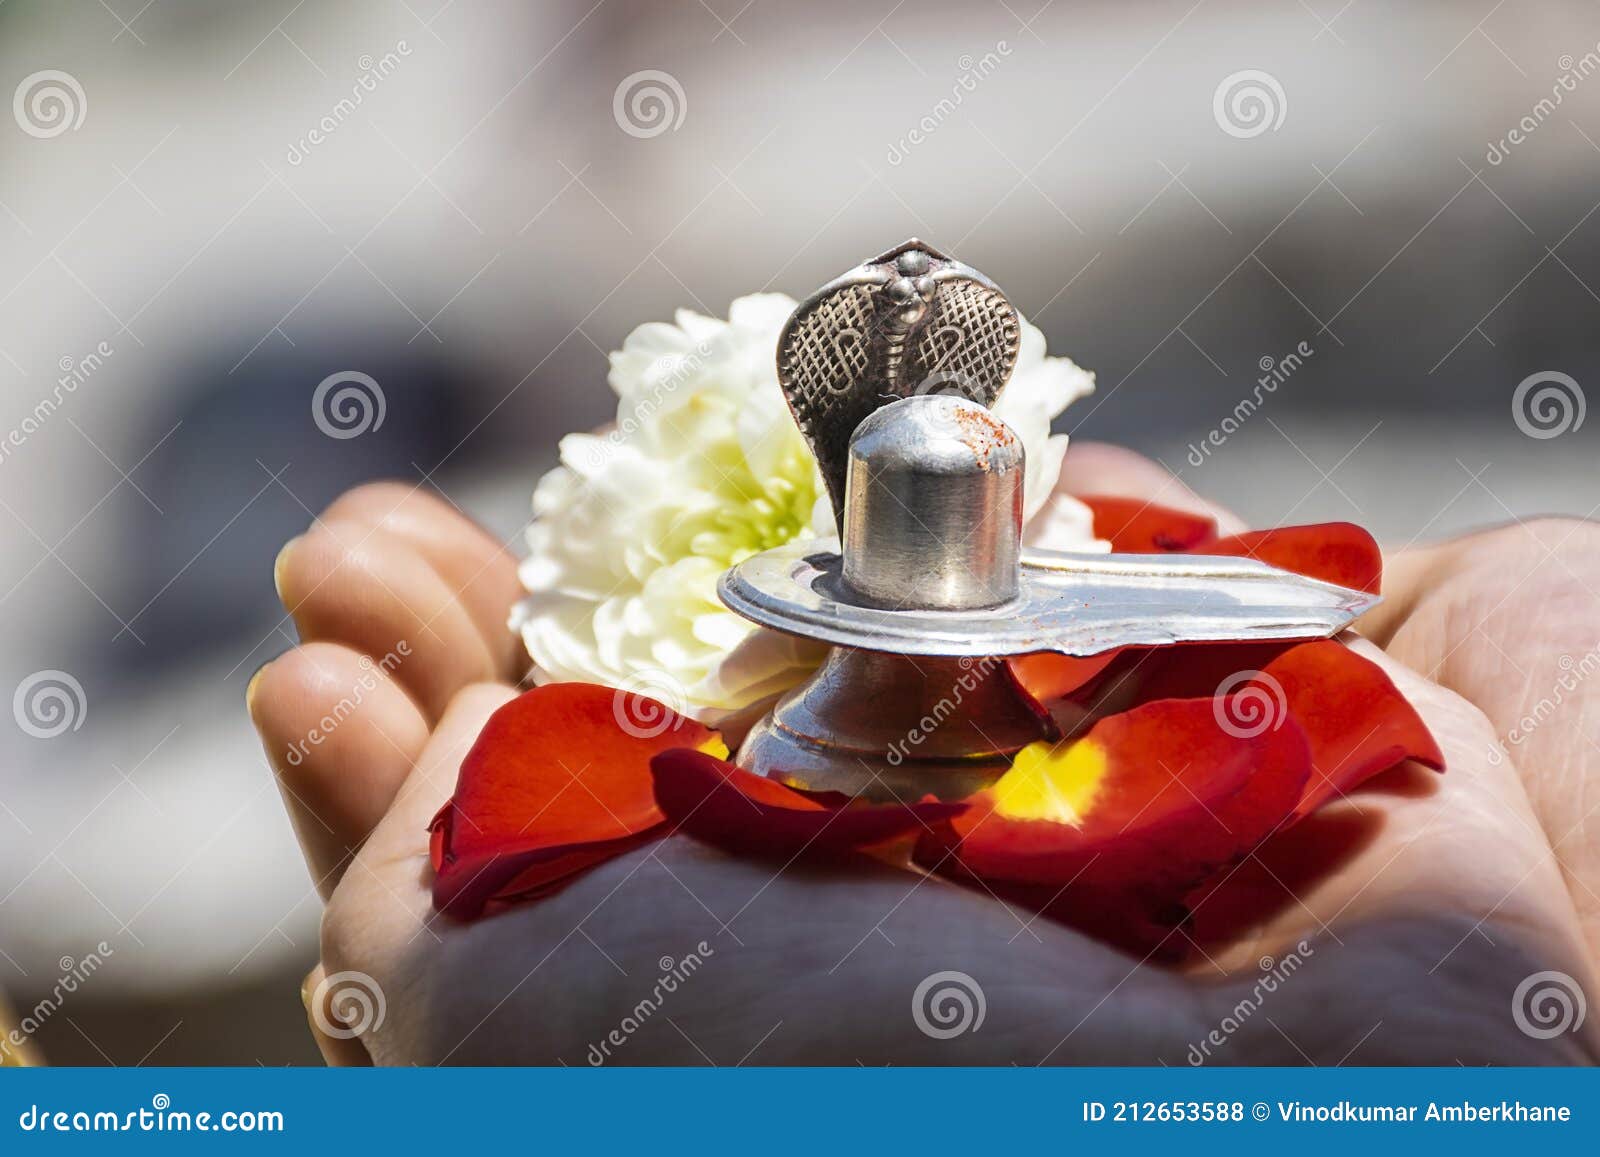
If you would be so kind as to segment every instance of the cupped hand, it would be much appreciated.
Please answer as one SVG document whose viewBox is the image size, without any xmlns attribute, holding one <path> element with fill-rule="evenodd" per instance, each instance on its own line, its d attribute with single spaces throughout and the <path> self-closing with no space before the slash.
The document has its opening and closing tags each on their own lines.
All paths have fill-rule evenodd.
<svg viewBox="0 0 1600 1157">
<path fill-rule="evenodd" d="M 1583 830 L 1600 804 L 1600 748 L 1584 732 L 1584 685 L 1529 733 L 1513 730 L 1600 615 L 1581 578 L 1600 555 L 1600 529 L 1563 520 L 1493 531 L 1388 559 L 1387 600 L 1351 643 L 1384 667 L 1425 718 L 1449 761 L 1444 777 L 1406 765 L 1275 839 L 1242 865 L 1232 886 L 1260 900 L 1261 919 L 1198 944 L 1186 969 L 1159 968 L 977 892 L 890 867 L 833 871 L 741 861 L 675 836 L 606 863 L 552 897 L 467 925 L 436 914 L 431 905 L 426 824 L 451 793 L 458 765 L 489 714 L 512 696 L 527 663 L 504 621 L 518 590 L 513 560 L 495 540 L 436 497 L 394 483 L 350 492 L 280 555 L 276 582 L 303 642 L 252 680 L 249 704 L 323 897 L 322 961 L 305 985 L 314 1033 L 329 1061 L 349 1063 L 1132 1063 L 1574 1063 L 1600 1056 L 1594 1023 L 1554 1034 L 1512 1001 L 1527 978 L 1549 971 L 1591 994 L 1600 933 L 1600 860 Z M 1236 527 L 1156 465 L 1113 447 L 1081 445 L 1069 451 L 1062 490 L 1124 494 L 1212 513 Z M 948 1036 L 927 1003 L 952 985 L 983 1009 L 981 1025 Z M 553 752 L 582 780 L 582 751 Z M 1338 847 L 1336 871 L 1305 872 Z"/>
</svg>

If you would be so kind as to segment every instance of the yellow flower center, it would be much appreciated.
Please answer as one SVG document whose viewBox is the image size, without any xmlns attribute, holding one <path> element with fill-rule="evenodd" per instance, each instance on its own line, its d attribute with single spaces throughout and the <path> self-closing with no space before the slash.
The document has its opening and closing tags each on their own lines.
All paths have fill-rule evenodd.
<svg viewBox="0 0 1600 1157">
<path fill-rule="evenodd" d="M 782 545 L 809 530 L 816 494 L 812 462 L 808 454 L 797 453 L 786 455 L 773 477 L 757 478 L 739 457 L 718 479 L 715 489 L 722 501 L 715 509 L 687 521 L 689 532 L 687 554 L 709 559 L 725 568 L 770 548 Z"/>
<path fill-rule="evenodd" d="M 1099 745 L 1086 738 L 1058 744 L 1041 741 L 1029 745 L 1018 752 L 1011 769 L 993 785 L 996 811 L 1004 817 L 1016 819 L 1043 819 L 1077 826 L 1093 805 L 1107 771 L 1107 758 Z"/>
</svg>

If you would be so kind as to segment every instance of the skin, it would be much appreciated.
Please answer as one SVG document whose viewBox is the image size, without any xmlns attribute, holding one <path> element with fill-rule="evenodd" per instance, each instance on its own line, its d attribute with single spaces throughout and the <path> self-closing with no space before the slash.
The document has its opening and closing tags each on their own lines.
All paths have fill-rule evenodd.
<svg viewBox="0 0 1600 1157">
<path fill-rule="evenodd" d="M 326 907 L 320 965 L 305 983 L 313 1033 L 330 1063 L 890 1063 L 1374 1064 L 1590 1063 L 1600 1054 L 1599 1015 L 1546 1040 L 1523 1033 L 1512 1014 L 1513 991 L 1531 973 L 1559 969 L 1594 998 L 1600 919 L 1600 749 L 1586 720 L 1600 717 L 1600 680 L 1582 682 L 1522 740 L 1499 744 L 1563 674 L 1556 656 L 1580 657 L 1600 643 L 1600 597 L 1588 589 L 1600 558 L 1600 525 L 1555 519 L 1486 531 L 1390 557 L 1383 604 L 1348 642 L 1384 667 L 1426 720 L 1449 761 L 1444 777 L 1407 764 L 1271 841 L 1196 911 L 1198 945 L 1183 968 L 1156 967 L 979 893 L 893 868 L 777 871 L 674 837 L 607 863 L 553 896 L 468 925 L 441 918 L 430 907 L 426 824 L 452 791 L 457 767 L 490 712 L 513 696 L 525 663 L 503 620 L 518 591 L 513 560 L 494 539 L 437 498 L 394 483 L 349 492 L 280 555 L 276 582 L 303 643 L 258 672 L 247 699 Z M 1086 444 L 1069 451 L 1062 490 L 1130 495 L 1217 515 L 1225 531 L 1241 528 L 1153 463 L 1116 448 Z M 910 1009 L 919 982 L 946 969 L 968 973 L 983 989 L 982 1029 L 939 1040 L 919 1032 Z M 325 975 L 360 971 L 385 994 L 385 1018 L 351 1038 Z M 377 677 L 358 711 L 293 765 L 286 753 L 368 673 Z M 666 963 L 694 955 L 700 970 L 639 1015 Z M 1253 997 L 1267 956 L 1299 968 L 1265 997 Z M 367 667 L 404 639 L 413 651 L 390 671 Z M 1221 919 L 1237 897 L 1258 901 L 1250 922 Z"/>
</svg>

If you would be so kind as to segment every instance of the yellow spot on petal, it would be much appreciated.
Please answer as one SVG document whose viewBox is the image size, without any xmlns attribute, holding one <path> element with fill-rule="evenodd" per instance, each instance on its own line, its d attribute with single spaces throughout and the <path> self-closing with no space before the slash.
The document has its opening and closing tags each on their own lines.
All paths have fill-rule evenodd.
<svg viewBox="0 0 1600 1157">
<path fill-rule="evenodd" d="M 722 760 L 727 760 L 730 754 L 729 750 L 720 735 L 714 733 L 712 737 L 697 747 L 696 750 Z"/>
<path fill-rule="evenodd" d="M 1053 745 L 1043 741 L 1030 744 L 1018 753 L 1011 769 L 992 786 L 997 812 L 1003 816 L 1016 819 L 1045 819 L 1077 826 L 1092 807 L 1107 772 L 1107 760 L 1103 748 L 1088 739 Z"/>
</svg>

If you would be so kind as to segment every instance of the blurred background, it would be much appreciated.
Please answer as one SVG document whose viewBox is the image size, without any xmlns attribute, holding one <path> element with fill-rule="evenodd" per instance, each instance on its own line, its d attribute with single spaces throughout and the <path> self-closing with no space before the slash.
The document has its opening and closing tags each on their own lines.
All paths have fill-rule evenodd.
<svg viewBox="0 0 1600 1157">
<path fill-rule="evenodd" d="M 798 295 L 913 233 L 991 274 L 1059 351 L 1098 373 L 1098 392 L 1063 415 L 1061 429 L 1150 452 L 1257 524 L 1353 518 L 1396 546 L 1540 512 L 1588 515 L 1600 504 L 1600 421 L 1583 424 L 1584 391 L 1596 377 L 1600 274 L 1600 11 L 1587 2 L 894 0 L 544 0 L 11 0 L 1 6 L 0 229 L 0 691 L 16 696 L 0 737 L 0 983 L 21 1016 L 41 1007 L 29 1042 L 57 1064 L 314 1063 L 297 987 L 315 958 L 318 904 L 242 706 L 248 677 L 294 640 L 271 589 L 275 551 L 346 486 L 382 475 L 436 488 L 514 545 L 558 436 L 613 416 L 604 357 L 633 327 L 685 307 L 721 315 L 732 297 L 766 287 Z M 333 376 L 382 391 L 382 421 L 357 432 L 330 427 L 317 388 Z M 22 712 L 42 691 L 59 695 L 50 720 Z"/>
</svg>

